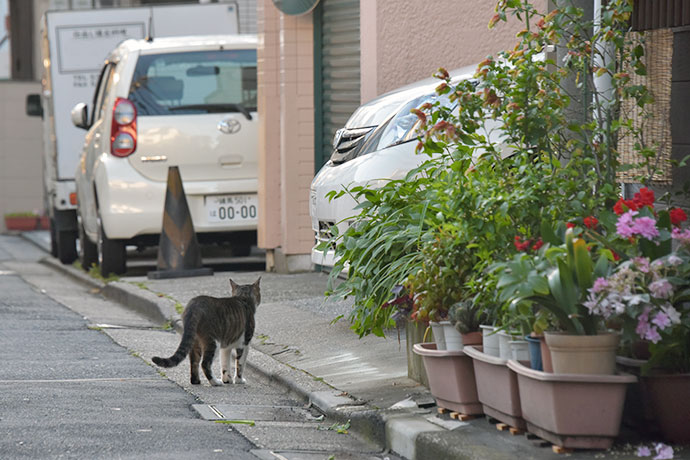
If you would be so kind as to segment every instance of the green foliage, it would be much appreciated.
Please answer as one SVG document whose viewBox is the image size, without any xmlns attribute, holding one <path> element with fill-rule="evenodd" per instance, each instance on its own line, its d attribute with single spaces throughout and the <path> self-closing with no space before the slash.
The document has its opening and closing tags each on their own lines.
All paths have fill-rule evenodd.
<svg viewBox="0 0 690 460">
<path fill-rule="evenodd" d="M 588 335 L 596 334 L 603 326 L 603 318 L 593 316 L 583 304 L 588 297 L 588 289 L 592 287 L 593 279 L 606 276 L 610 273 L 611 265 L 606 257 L 600 256 L 595 265 L 584 238 L 576 238 L 574 229 L 568 229 L 565 235 L 565 244 L 553 247 L 547 245 L 534 255 L 517 254 L 512 261 L 495 264 L 494 269 L 498 275 L 498 285 L 500 300 L 509 305 L 508 315 L 515 317 L 528 315 L 526 308 L 535 310 L 534 321 L 536 322 L 536 311 L 541 308 L 552 314 L 557 328 L 573 334 Z"/>
<path fill-rule="evenodd" d="M 461 301 L 452 305 L 449 311 L 449 319 L 456 329 L 462 334 L 478 331 L 481 324 L 486 324 L 487 318 L 487 313 L 481 309 L 479 305 L 471 301 Z"/>
<path fill-rule="evenodd" d="M 582 11 L 568 3 L 547 14 L 538 11 L 526 0 L 498 1 L 491 27 L 513 15 L 526 25 L 515 48 L 480 62 L 473 80 L 452 81 L 445 70 L 439 70 L 438 94 L 446 94 L 457 107 L 454 111 L 437 103 L 419 108 L 419 153 L 426 159 L 403 179 L 331 193 L 332 200 L 348 193 L 360 203 L 352 226 L 334 238 L 338 260 L 332 273 L 332 282 L 344 270 L 349 277 L 330 292 L 341 297 L 354 296 L 355 306 L 349 318 L 360 337 L 370 333 L 382 336 L 393 323 L 389 300 L 394 286 L 403 285 L 413 291 L 415 302 L 411 316 L 419 320 L 438 317 L 455 301 L 471 299 L 488 314 L 503 320 L 543 325 L 547 322 L 538 309 L 508 302 L 511 296 L 497 298 L 498 285 L 525 299 L 525 293 L 568 301 L 559 318 L 565 328 L 591 332 L 593 324 L 577 313 L 574 300 L 591 281 L 591 271 L 580 242 L 561 249 L 552 247 L 548 257 L 533 263 L 517 251 L 537 252 L 541 243 L 561 244 L 564 222 L 580 222 L 617 198 L 616 173 L 620 168 L 616 148 L 618 139 L 624 135 L 634 136 L 639 152 L 654 152 L 654 146 L 645 144 L 640 131 L 620 109 L 622 99 L 632 99 L 642 112 L 651 98 L 644 86 L 632 86 L 626 68 L 644 75 L 643 48 L 631 42 L 626 34 L 632 7 L 627 0 L 613 0 L 603 5 L 600 25 L 595 29 L 592 21 L 584 20 Z M 490 267 L 508 259 L 528 283 L 527 287 L 513 285 Z M 559 46 L 565 50 L 565 59 L 557 64 L 545 50 Z M 595 77 L 610 77 L 611 90 L 596 88 Z M 650 178 L 654 170 L 649 154 L 643 168 Z M 504 304 L 500 315 L 493 306 Z"/>
</svg>

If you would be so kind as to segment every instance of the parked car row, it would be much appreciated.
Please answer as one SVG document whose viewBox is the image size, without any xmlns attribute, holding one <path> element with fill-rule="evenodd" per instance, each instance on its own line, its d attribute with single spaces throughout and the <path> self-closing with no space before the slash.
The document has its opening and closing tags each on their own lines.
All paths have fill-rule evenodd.
<svg viewBox="0 0 690 460">
<path fill-rule="evenodd" d="M 230 241 L 234 254 L 246 255 L 255 242 L 258 217 L 257 144 L 258 140 L 256 36 L 227 35 L 176 37 L 124 41 L 109 54 L 100 75 L 90 111 L 83 102 L 76 105 L 71 112 L 72 124 L 87 131 L 75 178 L 77 194 L 77 219 L 80 244 L 79 259 L 85 268 L 98 261 L 102 274 L 126 272 L 127 245 L 148 246 L 157 244 L 161 232 L 169 166 L 179 166 L 194 227 L 201 242 Z"/>
</svg>

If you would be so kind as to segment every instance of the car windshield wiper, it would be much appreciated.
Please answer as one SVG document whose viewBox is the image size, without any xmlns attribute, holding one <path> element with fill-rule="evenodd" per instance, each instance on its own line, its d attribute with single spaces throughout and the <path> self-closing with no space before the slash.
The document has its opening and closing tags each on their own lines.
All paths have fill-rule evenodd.
<svg viewBox="0 0 690 460">
<path fill-rule="evenodd" d="M 166 108 L 170 111 L 193 110 L 204 110 L 208 113 L 218 113 L 230 111 L 240 112 L 249 120 L 253 119 L 249 110 L 241 104 L 237 103 L 224 103 L 222 104 L 193 104 L 177 106 L 170 106 Z"/>
</svg>

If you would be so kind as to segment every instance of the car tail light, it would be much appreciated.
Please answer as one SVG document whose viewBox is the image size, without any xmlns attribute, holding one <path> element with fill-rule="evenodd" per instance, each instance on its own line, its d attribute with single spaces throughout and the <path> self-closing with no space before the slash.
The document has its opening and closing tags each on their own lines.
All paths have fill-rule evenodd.
<svg viewBox="0 0 690 460">
<path fill-rule="evenodd" d="M 133 103 L 127 99 L 117 97 L 113 110 L 110 141 L 111 149 L 111 154 L 118 157 L 125 157 L 130 155 L 136 150 L 137 138 L 136 120 L 137 116 L 136 109 Z"/>
</svg>

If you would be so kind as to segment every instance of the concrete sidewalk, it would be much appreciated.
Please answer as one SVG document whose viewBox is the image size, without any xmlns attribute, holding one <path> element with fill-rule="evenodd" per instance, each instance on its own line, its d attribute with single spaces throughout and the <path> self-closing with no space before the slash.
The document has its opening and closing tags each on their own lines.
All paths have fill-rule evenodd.
<svg viewBox="0 0 690 460">
<path fill-rule="evenodd" d="M 46 257 L 43 262 L 74 277 L 159 323 L 171 322 L 179 330 L 179 312 L 189 299 L 197 295 L 227 296 L 230 291 L 228 277 L 241 284 L 253 282 L 261 275 L 262 302 L 257 312 L 257 329 L 248 358 L 248 366 L 300 394 L 327 415 L 342 422 L 351 421 L 351 429 L 360 436 L 409 459 L 536 459 L 559 458 L 549 447 L 523 436 L 513 436 L 506 432 L 500 432 L 484 418 L 460 422 L 438 415 L 431 396 L 426 388 L 407 378 L 406 344 L 403 332 L 399 340 L 394 331 L 387 340 L 372 336 L 359 339 L 350 329 L 346 318 L 334 323 L 332 319 L 350 312 L 351 303 L 327 301 L 324 296 L 328 275 L 314 272 L 288 275 L 260 272 L 224 272 L 205 277 L 164 280 L 150 280 L 144 277 L 127 277 L 107 284 L 72 266 L 64 266 L 52 257 Z M 573 459 L 611 458 L 636 459 L 632 445 L 618 445 L 608 452 L 576 452 L 566 456 Z M 676 454 L 675 458 L 690 458 L 686 450 Z"/>
</svg>

